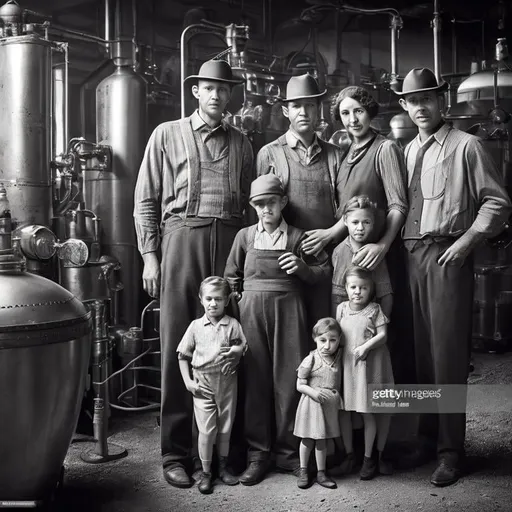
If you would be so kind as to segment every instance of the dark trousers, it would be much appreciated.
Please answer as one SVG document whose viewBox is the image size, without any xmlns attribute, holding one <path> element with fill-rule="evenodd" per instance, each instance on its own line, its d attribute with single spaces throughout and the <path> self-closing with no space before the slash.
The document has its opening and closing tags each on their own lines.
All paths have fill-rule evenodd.
<svg viewBox="0 0 512 512">
<path fill-rule="evenodd" d="M 466 384 L 468 375 L 472 326 L 473 276 L 472 257 L 468 258 L 462 267 L 452 266 L 441 267 L 436 260 L 450 244 L 434 243 L 428 245 L 418 242 L 412 252 L 407 252 L 406 260 L 412 303 L 415 355 L 417 379 L 419 384 Z M 437 444 L 438 455 L 444 454 L 458 456 L 463 454 L 465 434 L 466 414 L 452 413 L 450 414 L 424 414 L 420 416 L 419 435 L 427 440 Z"/>
<path fill-rule="evenodd" d="M 161 305 L 160 325 L 162 374 L 161 424 L 161 445 L 164 469 L 179 464 L 187 464 L 191 461 L 193 430 L 193 412 L 192 395 L 186 390 L 180 372 L 176 349 L 189 324 L 204 313 L 198 297 L 200 283 L 207 277 L 214 275 L 223 276 L 225 263 L 238 228 L 214 220 L 211 224 L 194 226 L 180 225 L 164 232 L 162 240 L 161 289 L 160 301 Z"/>
<path fill-rule="evenodd" d="M 245 291 L 240 306 L 240 311 L 242 326 L 248 342 L 248 350 L 244 358 L 245 388 L 245 436 L 249 447 L 248 462 L 269 459 L 272 451 L 276 458 L 276 464 L 280 469 L 293 470 L 299 466 L 298 450 L 299 440 L 293 434 L 295 415 L 300 396 L 296 389 L 297 369 L 303 359 L 309 352 L 310 346 L 306 328 L 306 317 L 304 305 L 298 292 L 267 292 Z"/>
</svg>

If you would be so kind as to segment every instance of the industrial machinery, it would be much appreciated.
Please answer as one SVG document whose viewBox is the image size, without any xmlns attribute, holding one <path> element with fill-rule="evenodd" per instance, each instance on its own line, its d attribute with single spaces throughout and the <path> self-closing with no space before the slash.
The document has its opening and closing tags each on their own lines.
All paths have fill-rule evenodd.
<svg viewBox="0 0 512 512">
<path fill-rule="evenodd" d="M 0 507 L 34 507 L 50 499 L 62 478 L 64 460 L 76 426 L 87 372 L 91 343 L 91 314 L 74 295 L 52 281 L 26 271 L 25 259 L 16 254 L 11 245 L 11 222 L 5 189 L 1 186 L 0 193 L 2 208 L 0 215 L 0 355 L 0 415 L 2 423 L 2 440 L 0 444 Z"/>
</svg>

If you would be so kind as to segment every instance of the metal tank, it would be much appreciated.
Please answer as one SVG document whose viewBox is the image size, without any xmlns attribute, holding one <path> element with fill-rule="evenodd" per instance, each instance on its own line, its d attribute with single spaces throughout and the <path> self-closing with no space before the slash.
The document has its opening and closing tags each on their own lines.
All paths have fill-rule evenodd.
<svg viewBox="0 0 512 512">
<path fill-rule="evenodd" d="M 0 409 L 1 427 L 0 448 L 0 503 L 12 502 L 13 506 L 36 506 L 51 496 L 62 476 L 62 466 L 77 423 L 87 372 L 91 341 L 91 315 L 77 298 L 53 281 L 25 272 L 24 260 L 14 255 L 12 249 L 3 249 L 0 254 L 0 372 Z"/>
<path fill-rule="evenodd" d="M 12 207 L 13 229 L 28 224 L 38 224 L 50 226 L 52 193 L 51 186 L 50 163 L 51 97 L 51 43 L 36 34 L 4 38 L 0 40 L 0 132 L 0 179 L 6 187 Z"/>
<path fill-rule="evenodd" d="M 84 189 L 85 203 L 102 220 L 102 230 L 101 243 L 104 253 L 117 259 L 121 265 L 121 281 L 125 284 L 120 296 L 120 322 L 131 325 L 138 321 L 140 315 L 139 298 L 141 288 L 142 265 L 137 246 L 133 217 L 134 202 L 133 197 L 139 168 L 143 157 L 147 135 L 146 130 L 147 109 L 145 80 L 132 69 L 131 54 L 121 48 L 114 60 L 117 69 L 99 84 L 96 91 L 97 142 L 112 147 L 112 165 L 110 170 L 102 171 L 89 171 L 85 173 Z"/>
</svg>

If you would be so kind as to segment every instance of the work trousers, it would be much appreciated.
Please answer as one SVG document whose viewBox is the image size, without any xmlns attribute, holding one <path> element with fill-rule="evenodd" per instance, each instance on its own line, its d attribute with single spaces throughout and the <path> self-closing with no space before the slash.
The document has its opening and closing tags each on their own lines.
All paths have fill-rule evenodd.
<svg viewBox="0 0 512 512">
<path fill-rule="evenodd" d="M 176 349 L 191 321 L 203 315 L 204 311 L 198 297 L 200 283 L 207 277 L 214 275 L 223 276 L 225 263 L 238 228 L 214 219 L 212 223 L 194 225 L 178 224 L 163 232 L 161 247 L 162 253 L 160 302 L 161 306 L 160 323 L 162 382 L 161 413 L 161 446 L 164 468 L 191 462 L 192 447 L 193 415 L 192 395 L 186 390 L 181 376 Z"/>
<path fill-rule="evenodd" d="M 297 369 L 300 364 L 311 348 L 306 330 L 306 315 L 301 293 L 293 291 L 283 292 L 253 291 L 244 291 L 243 298 L 240 304 L 241 323 L 248 342 L 248 350 L 244 358 L 245 388 L 245 436 L 249 447 L 248 462 L 269 459 L 273 451 L 277 467 L 286 470 L 292 470 L 299 467 L 298 449 L 299 440 L 293 434 L 295 415 L 300 396 L 296 389 Z"/>
<path fill-rule="evenodd" d="M 412 303 L 414 343 L 417 380 L 418 384 L 466 384 L 468 376 L 472 327 L 473 273 L 472 257 L 468 257 L 461 267 L 452 265 L 441 267 L 436 260 L 449 246 L 451 242 L 426 244 L 419 241 L 411 252 L 407 251 L 406 262 Z M 466 414 L 450 413 L 448 414 L 424 414 L 420 416 L 419 436 L 437 445 L 438 455 L 459 456 L 463 454 L 465 435 Z"/>
</svg>

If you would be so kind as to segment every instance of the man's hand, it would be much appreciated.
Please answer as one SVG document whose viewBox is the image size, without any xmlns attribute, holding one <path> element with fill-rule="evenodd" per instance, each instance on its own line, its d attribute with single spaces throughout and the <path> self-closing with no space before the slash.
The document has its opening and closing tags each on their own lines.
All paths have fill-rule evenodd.
<svg viewBox="0 0 512 512">
<path fill-rule="evenodd" d="M 462 266 L 466 258 L 471 251 L 473 246 L 461 237 L 457 240 L 440 255 L 437 261 L 440 266 Z"/>
<path fill-rule="evenodd" d="M 307 238 L 301 242 L 301 249 L 305 254 L 310 255 L 316 255 L 322 251 L 329 243 L 331 243 L 333 238 L 330 229 L 317 229 L 305 232 Z"/>
<path fill-rule="evenodd" d="M 143 255 L 144 264 L 143 275 L 143 286 L 145 291 L 153 298 L 159 298 L 160 292 L 160 280 L 161 276 L 160 265 L 157 255 L 154 253 L 147 253 Z"/>
<path fill-rule="evenodd" d="M 199 398 L 204 398 L 206 397 L 206 393 L 204 393 L 204 391 L 200 386 L 198 382 L 194 380 L 190 380 L 190 381 L 186 387 L 187 387 L 187 389 L 194 397 Z"/>
<path fill-rule="evenodd" d="M 282 270 L 286 271 L 287 274 L 302 274 L 307 271 L 308 266 L 297 256 L 290 252 L 286 252 L 278 258 L 278 262 Z"/>
<path fill-rule="evenodd" d="M 367 244 L 360 248 L 354 255 L 352 259 L 353 264 L 373 271 L 384 258 L 386 254 L 386 248 L 384 244 L 372 243 L 371 244 Z"/>
<path fill-rule="evenodd" d="M 242 345 L 238 345 L 231 347 L 220 347 L 220 356 L 223 362 L 221 368 L 221 372 L 225 375 L 233 374 L 235 373 L 241 358 L 243 354 L 243 349 Z"/>
</svg>

